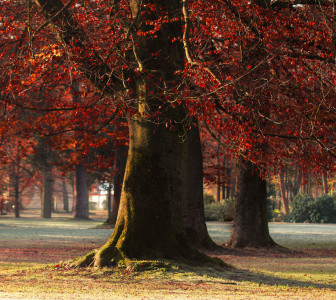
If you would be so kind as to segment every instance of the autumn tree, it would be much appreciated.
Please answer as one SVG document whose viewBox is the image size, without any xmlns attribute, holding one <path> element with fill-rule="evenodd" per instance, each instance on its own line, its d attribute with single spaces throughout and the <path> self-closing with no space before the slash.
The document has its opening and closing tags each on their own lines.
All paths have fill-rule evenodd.
<svg viewBox="0 0 336 300">
<path fill-rule="evenodd" d="M 33 183 L 36 175 L 36 171 L 32 167 L 28 158 L 32 151 L 32 143 L 28 143 L 24 140 L 18 138 L 14 138 L 7 141 L 5 145 L 3 145 L 1 152 L 1 161 L 2 165 L 5 169 L 3 171 L 5 175 L 6 179 L 4 179 L 6 185 L 8 190 L 9 199 L 12 204 L 14 208 L 15 217 L 18 218 L 20 217 L 20 211 L 23 205 L 22 199 L 24 194 Z"/>
<path fill-rule="evenodd" d="M 184 66 L 184 53 L 183 44 L 174 40 L 182 38 L 182 23 L 180 19 L 182 7 L 179 1 L 161 3 L 130 1 L 130 13 L 121 5 L 112 6 L 112 14 L 114 21 L 125 22 L 123 30 L 129 28 L 129 34 L 132 40 L 125 39 L 125 49 L 135 49 L 125 54 L 131 66 L 123 71 L 124 83 L 97 54 L 88 47 L 88 38 L 75 22 L 73 14 L 59 1 L 36 1 L 46 18 L 52 22 L 62 43 L 70 49 L 69 55 L 78 68 L 87 76 L 96 87 L 111 97 L 128 98 L 127 93 L 136 94 L 135 98 L 130 98 L 134 111 L 130 111 L 128 119 L 130 139 L 129 152 L 124 181 L 119 214 L 115 229 L 109 241 L 95 256 L 95 266 L 109 265 L 127 257 L 136 258 L 147 258 L 165 257 L 188 261 L 205 257 L 193 248 L 187 237 L 182 216 L 182 205 L 184 190 L 186 144 L 182 137 L 185 131 L 187 114 L 184 104 L 173 101 L 175 96 L 171 92 L 176 85 L 181 84 L 183 78 L 175 73 L 182 70 Z M 80 13 L 85 12 L 86 7 L 80 6 Z M 123 37 L 124 32 L 118 32 Z"/>
<path fill-rule="evenodd" d="M 12 28 L 11 36 L 17 37 L 20 55 L 13 55 L 10 77 L 3 73 L 3 82 L 9 83 L 4 93 L 7 103 L 29 109 L 38 109 L 34 92 L 45 93 L 45 100 L 53 104 L 40 120 L 52 125 L 53 131 L 72 132 L 80 129 L 83 134 L 81 141 L 91 139 L 91 146 L 97 142 L 92 134 L 102 127 L 99 112 L 110 111 L 101 118 L 109 119 L 121 111 L 129 125 L 129 150 L 117 223 L 111 238 L 97 253 L 87 256 L 83 263 L 94 263 L 97 267 L 112 265 L 129 258 L 170 258 L 185 261 L 208 260 L 193 247 L 198 244 L 188 239 L 182 203 L 189 191 L 186 170 L 192 158 L 188 149 L 194 119 L 206 123 L 226 147 L 226 152 L 238 158 L 239 181 L 246 183 L 237 194 L 241 194 L 239 207 L 247 206 L 259 220 L 264 220 L 265 178 L 287 160 L 318 171 L 322 168 L 333 171 L 335 154 L 334 105 L 335 98 L 334 83 L 335 66 L 334 59 L 334 23 L 332 2 L 319 0 L 319 6 L 313 1 L 237 1 L 218 0 L 210 2 L 200 1 L 96 1 L 92 2 L 70 1 L 65 4 L 59 0 L 33 0 L 36 5 L 19 7 L 23 2 L 11 1 L 17 10 L 8 10 L 8 21 L 16 11 L 25 11 L 29 21 Z M 86 103 L 68 105 L 64 93 L 70 89 L 54 88 L 72 83 L 74 72 L 91 92 L 92 97 L 83 97 Z M 72 139 L 77 149 L 81 149 L 81 158 L 85 157 L 85 143 Z M 259 187 L 257 199 L 246 192 L 254 183 Z M 57 140 L 60 145 L 69 145 L 72 137 L 65 134 Z M 262 224 L 256 231 L 269 241 L 268 231 Z M 42 52 L 48 66 L 36 63 Z M 205 225 L 193 233 L 207 235 Z M 86 124 L 80 128 L 72 125 L 81 120 Z M 259 239 L 253 237 L 247 240 L 255 245 Z M 28 66 L 16 57 L 27 58 Z M 34 78 L 27 75 L 34 69 Z M 257 210 L 253 204 L 260 200 Z M 316 22 L 323 23 L 320 27 L 315 26 Z"/>
<path fill-rule="evenodd" d="M 319 172 L 324 168 L 333 169 L 335 157 L 334 146 L 335 140 L 333 120 L 334 94 L 333 77 L 335 73 L 333 32 L 327 29 L 333 27 L 333 4 L 327 1 L 277 1 L 273 3 L 269 1 L 217 1 L 210 5 L 206 5 L 201 1 L 193 1 L 189 13 L 189 19 L 192 24 L 187 47 L 189 49 L 188 64 L 184 74 L 198 87 L 199 97 L 190 101 L 194 112 L 202 119 L 213 132 L 222 132 L 221 141 L 227 151 L 238 157 L 237 173 L 247 182 L 238 179 L 241 184 L 237 185 L 236 198 L 236 220 L 243 221 L 235 225 L 230 245 L 257 246 L 257 241 L 263 241 L 260 246 L 274 245 L 268 234 L 266 214 L 266 185 L 264 181 L 268 176 L 273 174 L 289 161 L 293 164 Z M 260 187 L 258 200 L 245 190 L 250 187 L 248 183 L 254 181 Z M 204 96 L 204 87 L 212 92 Z M 251 219 L 243 217 L 249 210 Z M 248 234 L 248 228 L 254 228 L 253 234 Z M 256 238 L 255 234 L 260 234 L 264 237 Z M 257 178 L 247 180 L 252 175 Z M 307 40 L 315 42 L 306 43 Z"/>
</svg>

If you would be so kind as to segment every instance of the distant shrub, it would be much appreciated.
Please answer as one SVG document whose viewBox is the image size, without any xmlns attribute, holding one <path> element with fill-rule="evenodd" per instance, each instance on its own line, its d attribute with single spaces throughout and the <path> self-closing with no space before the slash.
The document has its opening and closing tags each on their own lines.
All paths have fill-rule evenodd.
<svg viewBox="0 0 336 300">
<path fill-rule="evenodd" d="M 107 210 L 108 209 L 107 200 L 103 200 L 105 201 L 102 201 L 102 208 L 103 210 Z"/>
<path fill-rule="evenodd" d="M 291 212 L 285 219 L 285 221 L 293 222 L 298 223 L 336 223 L 336 194 L 330 195 L 324 195 L 320 197 L 314 198 L 307 195 L 298 194 L 294 199 L 291 204 L 292 208 Z"/>
<path fill-rule="evenodd" d="M 203 200 L 205 204 L 214 203 L 215 201 L 215 200 L 214 196 L 210 194 L 204 193 L 203 198 Z"/>
<path fill-rule="evenodd" d="M 223 205 L 220 203 L 205 203 L 204 206 L 205 217 L 206 221 L 223 221 Z"/>
<path fill-rule="evenodd" d="M 227 198 L 222 202 L 224 207 L 223 208 L 223 217 L 224 221 L 232 221 L 234 218 L 234 198 Z"/>
<path fill-rule="evenodd" d="M 234 200 L 233 198 L 229 198 L 218 203 L 219 202 L 206 203 L 204 204 L 205 216 L 206 221 L 231 221 L 233 220 L 234 212 Z"/>
<path fill-rule="evenodd" d="M 97 203 L 95 202 L 89 202 L 89 210 L 96 210 L 97 208 Z"/>
<path fill-rule="evenodd" d="M 281 211 L 277 209 L 274 209 L 272 212 L 272 216 L 271 221 L 276 222 L 283 222 L 285 218 L 285 214 Z"/>
<path fill-rule="evenodd" d="M 276 205 L 275 200 L 269 197 L 267 199 L 267 217 L 269 222 L 274 221 L 273 218 L 274 220 L 274 212 Z"/>
</svg>

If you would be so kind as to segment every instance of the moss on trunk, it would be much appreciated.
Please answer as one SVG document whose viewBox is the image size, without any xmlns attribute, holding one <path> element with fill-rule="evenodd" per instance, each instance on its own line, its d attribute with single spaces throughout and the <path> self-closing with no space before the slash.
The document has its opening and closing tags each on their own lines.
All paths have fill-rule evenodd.
<svg viewBox="0 0 336 300">
<path fill-rule="evenodd" d="M 197 256 L 197 252 L 190 244 L 185 233 L 181 213 L 181 207 L 183 195 L 183 159 L 185 152 L 185 146 L 175 133 L 170 131 L 164 125 L 157 125 L 144 120 L 131 120 L 130 125 L 130 146 L 124 181 L 119 214 L 116 227 L 109 241 L 97 254 L 95 260 L 95 266 L 112 265 L 121 260 L 125 260 L 129 258 L 146 259 L 169 258 L 167 259 L 188 260 L 192 256 Z"/>
<path fill-rule="evenodd" d="M 183 204 L 183 218 L 187 234 L 190 240 L 197 246 L 203 248 L 213 248 L 217 246 L 212 240 L 209 235 L 206 227 L 204 210 L 203 191 L 203 162 L 202 151 L 198 126 L 197 121 L 194 120 L 191 128 L 188 133 L 187 139 L 185 163 L 185 186 Z"/>
<path fill-rule="evenodd" d="M 186 263 L 213 263 L 225 265 L 222 261 L 208 257 L 197 250 L 187 236 L 182 215 L 182 202 L 184 195 L 183 183 L 184 177 L 184 166 L 183 162 L 186 153 L 185 148 L 187 143 L 183 143 L 176 133 L 171 131 L 164 126 L 141 120 L 131 120 L 130 125 L 130 145 L 117 224 L 108 242 L 93 256 L 80 260 L 80 266 L 94 263 L 95 267 L 115 266 L 121 264 L 126 264 L 134 259 L 143 260 L 171 259 Z"/>
</svg>

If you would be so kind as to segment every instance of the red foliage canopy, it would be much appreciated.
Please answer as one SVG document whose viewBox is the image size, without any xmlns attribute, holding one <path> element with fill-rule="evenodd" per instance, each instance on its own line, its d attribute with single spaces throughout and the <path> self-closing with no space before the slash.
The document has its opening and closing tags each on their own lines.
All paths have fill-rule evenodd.
<svg viewBox="0 0 336 300">
<path fill-rule="evenodd" d="M 221 133 L 221 140 L 227 151 L 235 155 L 238 151 L 263 168 L 277 166 L 290 162 L 320 172 L 335 171 L 336 144 L 335 139 L 336 30 L 333 1 L 248 1 L 242 0 L 185 1 L 178 20 L 143 0 L 140 14 L 148 15 L 148 31 L 137 31 L 138 35 L 147 35 L 154 39 L 165 23 L 182 20 L 184 26 L 179 39 L 174 38 L 172 42 L 182 44 L 185 51 L 185 68 L 176 71 L 176 89 L 152 91 L 166 98 L 167 106 L 185 102 L 191 116 L 195 116 L 215 134 Z M 135 105 L 135 81 L 154 74 L 144 73 L 139 65 L 134 65 L 131 32 L 137 30 L 131 17 L 127 1 L 54 1 L 53 15 L 41 9 L 46 1 L 34 1 L 37 5 L 28 1 L 10 0 L 0 4 L 0 63 L 1 113 L 3 117 L 0 128 L 1 137 L 5 142 L 9 127 L 11 132 L 28 138 L 34 135 L 51 136 L 55 146 L 60 150 L 76 149 L 83 156 L 90 148 L 105 146 L 111 139 L 122 140 L 126 132 L 117 130 L 120 119 L 137 112 Z M 161 120 L 159 111 L 167 108 L 160 106 L 148 116 L 153 121 L 164 122 L 171 127 L 170 120 Z M 154 58 L 162 53 L 151 53 Z"/>
</svg>

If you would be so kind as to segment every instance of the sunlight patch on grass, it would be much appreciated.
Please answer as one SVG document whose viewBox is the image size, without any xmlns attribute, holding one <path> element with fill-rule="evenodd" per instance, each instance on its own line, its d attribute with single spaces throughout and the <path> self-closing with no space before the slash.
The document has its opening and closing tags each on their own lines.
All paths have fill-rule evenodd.
<svg viewBox="0 0 336 300">
<path fill-rule="evenodd" d="M 310 286 L 309 277 L 303 278 L 303 273 L 286 271 L 282 272 L 250 269 L 246 270 L 231 269 L 227 270 L 199 266 L 193 267 L 175 263 L 163 262 L 160 267 L 148 268 L 140 271 L 124 268 L 105 269 L 96 270 L 92 268 L 78 269 L 67 269 L 66 265 L 56 264 L 48 265 L 28 264 L 24 266 L 4 263 L 0 264 L 0 298 L 28 295 L 35 299 L 66 299 L 76 294 L 76 299 L 90 299 L 94 294 L 96 299 L 112 298 L 117 299 L 138 299 L 142 297 L 146 299 L 174 299 L 178 298 L 205 299 L 257 299 L 264 298 L 284 299 L 291 297 L 310 299 L 332 299 L 336 297 L 336 291 L 316 284 L 331 285 L 330 278 L 321 274 L 313 280 L 314 286 Z"/>
</svg>

